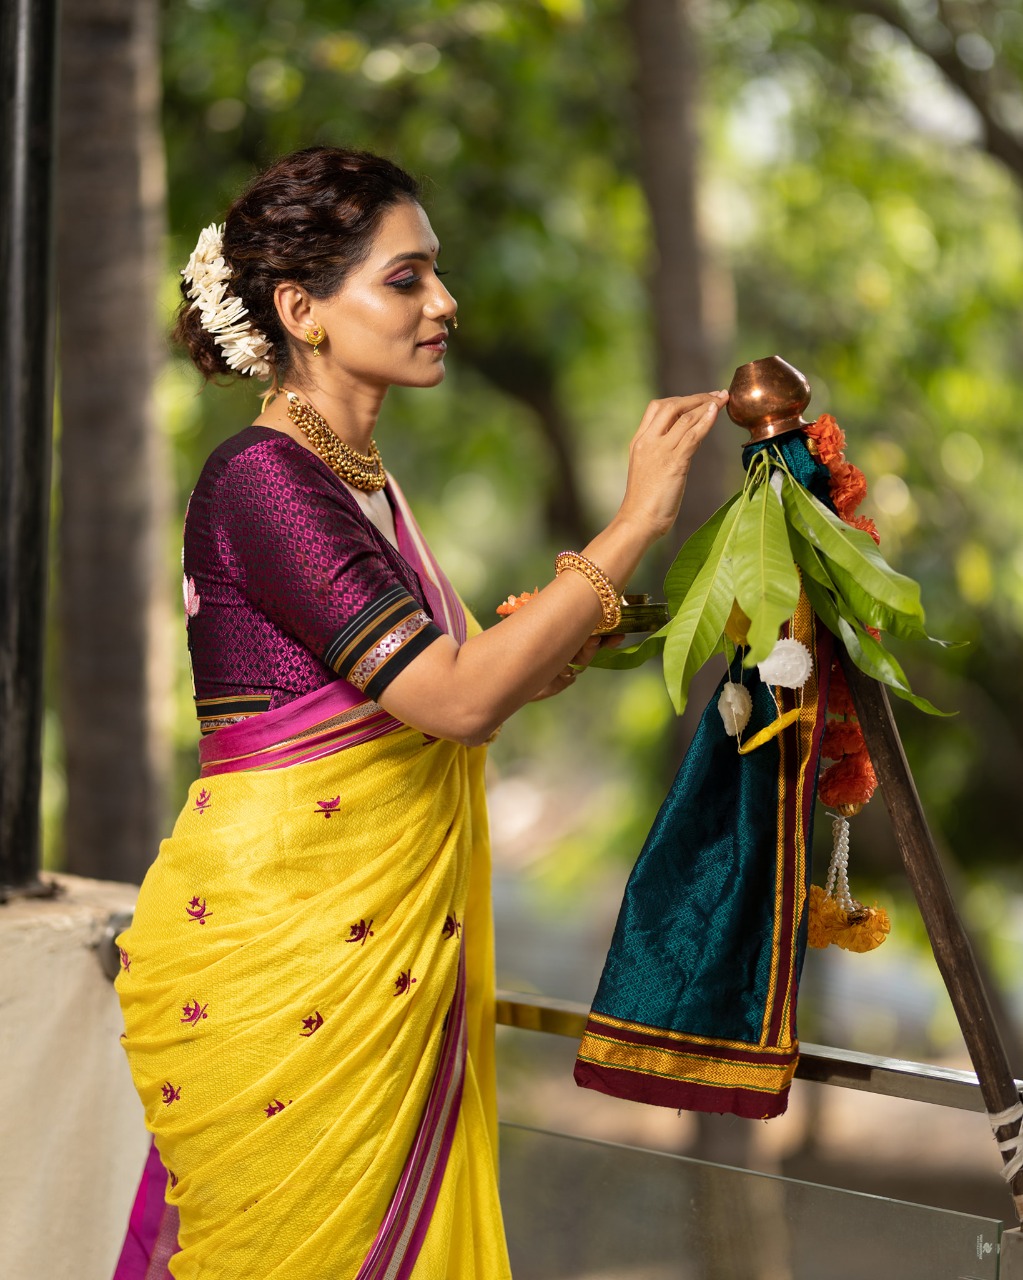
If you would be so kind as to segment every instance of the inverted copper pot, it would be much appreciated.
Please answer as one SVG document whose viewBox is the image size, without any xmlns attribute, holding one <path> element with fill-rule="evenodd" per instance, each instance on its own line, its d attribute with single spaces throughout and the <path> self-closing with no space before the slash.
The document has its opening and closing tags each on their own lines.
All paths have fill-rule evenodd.
<svg viewBox="0 0 1023 1280">
<path fill-rule="evenodd" d="M 811 400 L 811 390 L 808 380 L 800 371 L 775 354 L 737 367 L 729 388 L 728 414 L 736 424 L 750 430 L 750 442 L 755 443 L 810 425 L 800 416 Z"/>
</svg>

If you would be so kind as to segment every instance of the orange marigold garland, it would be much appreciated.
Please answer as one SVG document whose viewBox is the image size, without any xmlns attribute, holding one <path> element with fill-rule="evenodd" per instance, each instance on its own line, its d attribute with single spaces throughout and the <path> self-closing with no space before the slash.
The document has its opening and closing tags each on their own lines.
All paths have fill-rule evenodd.
<svg viewBox="0 0 1023 1280">
<path fill-rule="evenodd" d="M 829 760 L 839 760 L 861 750 L 865 746 L 861 729 L 855 717 L 846 720 L 843 712 L 843 718 L 833 718 L 827 722 L 823 736 L 821 752 L 822 756 Z"/>
<path fill-rule="evenodd" d="M 878 546 L 880 543 L 880 536 L 875 524 L 871 518 L 861 515 L 851 517 L 845 522 L 851 525 L 851 526 L 867 533 Z"/>
<path fill-rule="evenodd" d="M 816 421 L 805 428 L 804 433 L 807 438 L 810 451 L 815 454 L 824 465 L 830 468 L 834 462 L 844 462 L 844 451 L 846 442 L 844 432 L 831 414 L 821 414 Z"/>
<path fill-rule="evenodd" d="M 866 496 L 867 482 L 864 473 L 852 463 L 842 462 L 829 467 L 831 474 L 830 491 L 833 503 L 839 516 L 851 525 L 853 513 Z"/>
<path fill-rule="evenodd" d="M 840 663 L 834 662 L 832 668 L 828 694 L 827 710 L 829 714 L 846 717 L 855 715 L 855 709 L 844 671 Z"/>
<path fill-rule="evenodd" d="M 828 806 L 840 809 L 852 806 L 862 807 L 872 797 L 877 785 L 877 779 L 865 746 L 844 756 L 836 763 L 827 768 L 821 778 L 818 794 L 821 802 Z"/>
<path fill-rule="evenodd" d="M 877 782 L 842 666 L 836 657 L 832 668 L 828 704 L 829 719 L 824 732 L 822 755 L 833 762 L 820 775 L 818 798 L 833 810 L 833 849 L 825 888 L 811 885 L 808 918 L 808 945 L 819 949 L 832 944 L 856 952 L 870 951 L 883 943 L 891 928 L 887 912 L 878 906 L 866 907 L 851 896 L 848 881 L 849 818 L 859 812 L 874 794 Z M 825 414 L 805 430 L 810 449 L 830 471 L 830 497 L 841 520 L 866 532 L 879 544 L 879 535 L 871 519 L 853 514 L 867 493 L 865 474 L 844 458 L 845 436 L 833 416 Z"/>
</svg>

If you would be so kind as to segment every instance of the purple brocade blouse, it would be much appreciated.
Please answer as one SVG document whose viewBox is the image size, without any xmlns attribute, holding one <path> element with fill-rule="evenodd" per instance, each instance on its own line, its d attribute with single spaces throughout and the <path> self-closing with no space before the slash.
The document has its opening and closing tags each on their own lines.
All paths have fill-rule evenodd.
<svg viewBox="0 0 1023 1280">
<path fill-rule="evenodd" d="M 273 710 L 342 676 L 372 699 L 441 632 L 431 615 L 416 572 L 366 517 L 348 489 L 318 457 L 281 432 L 250 425 L 217 448 L 207 460 L 187 507 L 184 537 L 184 582 L 188 635 L 197 712 L 203 734 L 261 711 Z"/>
</svg>

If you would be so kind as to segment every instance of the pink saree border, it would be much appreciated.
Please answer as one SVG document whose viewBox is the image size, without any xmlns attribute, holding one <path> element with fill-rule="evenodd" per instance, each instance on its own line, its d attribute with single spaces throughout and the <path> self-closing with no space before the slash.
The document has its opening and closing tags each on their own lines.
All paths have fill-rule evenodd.
<svg viewBox="0 0 1023 1280">
<path fill-rule="evenodd" d="M 199 741 L 200 772 L 202 777 L 229 772 L 279 768 L 306 762 L 387 734 L 406 727 L 371 700 L 364 698 L 348 681 L 336 680 L 273 711 L 264 712 L 215 731 Z"/>
<path fill-rule="evenodd" d="M 465 610 L 459 597 L 433 555 L 397 482 L 389 475 L 388 484 L 394 503 L 399 551 L 418 573 L 426 594 L 436 623 L 450 634 L 461 646 L 467 638 L 467 631 Z"/>
</svg>

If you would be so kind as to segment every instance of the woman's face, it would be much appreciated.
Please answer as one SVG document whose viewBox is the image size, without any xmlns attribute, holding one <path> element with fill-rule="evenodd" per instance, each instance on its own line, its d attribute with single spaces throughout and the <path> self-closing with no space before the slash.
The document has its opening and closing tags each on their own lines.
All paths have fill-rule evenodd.
<svg viewBox="0 0 1023 1280">
<path fill-rule="evenodd" d="M 312 317 L 326 332 L 327 338 L 316 361 L 316 373 L 375 385 L 434 386 L 443 380 L 448 323 L 454 316 L 458 305 L 439 277 L 436 264 L 440 246 L 422 206 L 409 200 L 386 211 L 365 261 L 352 271 L 336 296 L 312 302 Z"/>
</svg>

